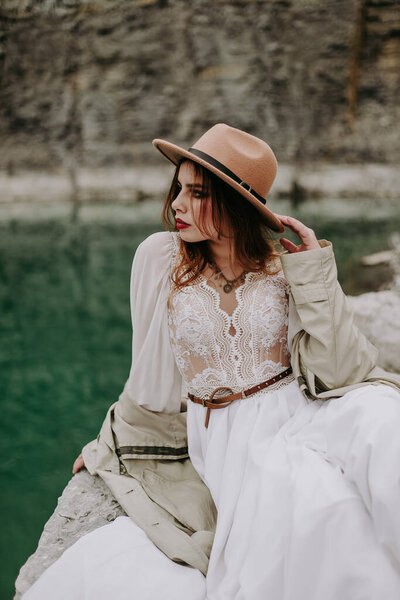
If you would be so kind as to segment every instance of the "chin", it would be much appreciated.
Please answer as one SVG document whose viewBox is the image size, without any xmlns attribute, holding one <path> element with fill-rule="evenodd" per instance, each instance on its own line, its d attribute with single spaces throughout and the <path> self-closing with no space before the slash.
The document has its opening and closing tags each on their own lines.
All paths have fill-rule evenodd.
<svg viewBox="0 0 400 600">
<path fill-rule="evenodd" d="M 207 238 L 203 236 L 200 232 L 196 232 L 190 231 L 183 229 L 184 230 L 177 229 L 179 236 L 186 242 L 197 242 L 206 240 Z"/>
</svg>

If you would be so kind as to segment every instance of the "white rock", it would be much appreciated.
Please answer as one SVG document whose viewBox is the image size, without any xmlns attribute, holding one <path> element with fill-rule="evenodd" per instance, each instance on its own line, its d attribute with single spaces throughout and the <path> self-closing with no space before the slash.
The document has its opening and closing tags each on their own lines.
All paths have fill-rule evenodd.
<svg viewBox="0 0 400 600">
<path fill-rule="evenodd" d="M 112 521 L 119 516 L 126 514 L 112 495 L 100 476 L 91 476 L 88 471 L 84 468 L 72 477 L 63 492 L 52 515 L 45 525 L 36 550 L 21 568 L 15 583 L 16 593 L 13 600 L 18 600 L 25 591 L 29 588 L 45 569 L 51 565 L 66 549 L 87 533 Z"/>
<path fill-rule="evenodd" d="M 400 292 L 396 290 L 387 290 L 379 292 L 372 292 L 353 297 L 349 297 L 354 313 L 356 322 L 358 326 L 368 338 L 378 349 L 380 353 L 379 360 L 379 365 L 390 371 L 400 373 Z"/>
</svg>

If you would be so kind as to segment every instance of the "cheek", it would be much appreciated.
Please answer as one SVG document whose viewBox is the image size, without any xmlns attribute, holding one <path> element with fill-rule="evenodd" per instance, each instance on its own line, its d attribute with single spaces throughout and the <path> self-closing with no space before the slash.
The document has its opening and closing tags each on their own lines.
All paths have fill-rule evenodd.
<svg viewBox="0 0 400 600">
<path fill-rule="evenodd" d="M 211 202 L 207 202 L 205 209 L 205 217 L 208 222 L 211 222 L 212 220 L 212 211 Z"/>
<path fill-rule="evenodd" d="M 194 200 L 192 207 L 192 212 L 194 219 L 198 222 L 200 221 L 200 217 L 202 209 L 202 206 L 201 201 L 198 200 Z M 208 218 L 207 214 L 207 210 L 206 213 L 206 219 Z"/>
<path fill-rule="evenodd" d="M 192 218 L 192 219 L 196 224 L 199 220 L 199 208 L 197 205 L 197 203 L 192 203 L 194 204 L 190 207 L 190 211 Z"/>
<path fill-rule="evenodd" d="M 202 203 L 207 202 L 204 208 L 204 221 L 205 226 L 211 227 L 212 230 L 214 230 L 212 219 L 212 210 L 211 203 L 203 200 L 193 204 L 193 213 L 194 221 L 198 224 L 200 224 L 200 215 L 203 208 Z"/>
</svg>

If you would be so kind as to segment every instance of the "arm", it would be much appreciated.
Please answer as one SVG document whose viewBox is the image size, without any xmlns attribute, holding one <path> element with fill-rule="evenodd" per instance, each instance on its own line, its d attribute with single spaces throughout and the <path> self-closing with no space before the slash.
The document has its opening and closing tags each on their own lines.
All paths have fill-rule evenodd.
<svg viewBox="0 0 400 600">
<path fill-rule="evenodd" d="M 104 470 L 120 474 L 119 455 L 131 458 L 159 458 L 163 447 L 172 448 L 171 454 L 164 458 L 181 458 L 187 456 L 186 424 L 185 414 L 180 412 L 182 379 L 175 362 L 169 339 L 166 299 L 170 288 L 169 276 L 172 245 L 170 232 L 159 232 L 149 236 L 137 248 L 132 265 L 130 285 L 130 299 L 133 334 L 132 339 L 132 361 L 129 375 L 119 399 L 109 407 L 97 438 L 88 443 L 82 450 L 84 463 L 91 474 Z"/>
<path fill-rule="evenodd" d="M 296 312 L 300 330 L 293 334 L 292 349 L 292 356 L 297 365 L 296 371 L 301 373 L 305 379 L 309 390 L 314 394 L 319 391 L 339 388 L 363 381 L 376 363 L 378 351 L 365 337 L 354 323 L 353 314 L 348 301 L 337 279 L 337 271 L 332 244 L 323 240 L 320 244 L 321 248 L 299 253 L 281 255 L 281 260 L 285 276 L 289 284 L 293 303 L 292 310 Z"/>
<path fill-rule="evenodd" d="M 98 437 L 83 448 L 83 458 L 90 473 L 101 477 L 125 512 L 146 534 L 155 545 L 173 561 L 190 565 L 206 574 L 210 551 L 213 542 L 217 511 L 209 490 L 193 467 L 188 454 L 186 423 L 186 402 L 181 403 L 182 379 L 176 365 L 169 337 L 167 299 L 170 289 L 170 266 L 172 266 L 173 238 L 171 232 L 159 232 L 148 237 L 138 248 L 133 261 L 130 292 L 133 333 L 132 350 L 132 363 L 128 379 L 118 400 L 109 408 Z"/>
<path fill-rule="evenodd" d="M 288 217 L 280 217 L 282 221 L 300 236 L 303 243 L 299 248 L 284 238 L 280 241 L 289 251 L 281 255 L 282 266 L 291 291 L 290 310 L 292 323 L 290 335 L 292 363 L 295 374 L 304 378 L 309 392 L 314 396 L 325 390 L 331 390 L 364 381 L 376 363 L 378 351 L 360 331 L 354 323 L 353 314 L 348 301 L 337 280 L 337 271 L 332 244 L 324 240 L 317 242 L 314 232 L 295 219 Z"/>
</svg>

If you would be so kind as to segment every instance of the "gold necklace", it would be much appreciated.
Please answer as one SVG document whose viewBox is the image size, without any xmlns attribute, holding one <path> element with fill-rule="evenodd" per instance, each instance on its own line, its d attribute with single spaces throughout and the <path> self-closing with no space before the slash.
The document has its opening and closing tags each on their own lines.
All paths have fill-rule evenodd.
<svg viewBox="0 0 400 600">
<path fill-rule="evenodd" d="M 224 286 L 223 287 L 224 292 L 228 293 L 231 292 L 234 287 L 235 283 L 239 280 L 242 282 L 246 281 L 245 280 L 245 276 L 248 272 L 245 270 L 236 278 L 232 280 L 228 280 L 216 264 L 214 260 L 210 259 L 208 262 L 209 266 L 215 271 L 217 275 L 219 274 L 220 275 L 224 278 L 226 282 Z"/>
</svg>

